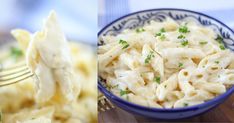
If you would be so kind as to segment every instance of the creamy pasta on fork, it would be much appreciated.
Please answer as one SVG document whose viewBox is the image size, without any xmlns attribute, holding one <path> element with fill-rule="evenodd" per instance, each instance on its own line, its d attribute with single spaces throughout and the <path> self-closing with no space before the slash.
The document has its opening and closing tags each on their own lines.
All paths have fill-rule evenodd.
<svg viewBox="0 0 234 123">
<path fill-rule="evenodd" d="M 225 48 L 222 37 L 209 27 L 205 27 L 194 21 L 177 22 L 168 18 L 163 22 L 152 21 L 148 24 L 137 29 L 125 30 L 116 36 L 108 35 L 99 38 L 105 43 L 98 47 L 99 75 L 102 78 L 106 80 L 107 88 L 116 95 L 131 102 L 150 107 L 165 108 L 170 108 L 185 107 L 203 103 L 225 92 L 230 86 L 234 84 L 234 53 L 230 50 Z"/>
<path fill-rule="evenodd" d="M 13 30 L 12 33 L 18 40 L 22 47 L 27 47 L 23 50 L 26 50 L 26 60 L 27 64 L 33 73 L 37 76 L 35 80 L 38 87 L 36 98 L 38 103 L 43 103 L 49 101 L 53 98 L 62 103 L 72 101 L 79 94 L 80 88 L 80 84 L 77 80 L 77 76 L 75 76 L 74 72 L 74 68 L 72 68 L 72 62 L 70 50 L 66 39 L 58 23 L 55 11 L 52 11 L 49 16 L 45 21 L 43 26 L 42 31 L 35 32 L 34 34 L 30 34 L 28 31 L 19 29 Z M 22 39 L 21 37 L 27 38 L 29 40 Z"/>
<path fill-rule="evenodd" d="M 29 78 L 15 84 L 0 88 L 0 123 L 97 123 L 97 117 L 97 73 L 96 56 L 92 47 L 87 45 L 76 42 L 68 42 L 59 25 L 55 11 L 52 11 L 44 22 L 43 29 L 33 34 L 27 30 L 17 29 L 12 31 L 13 36 L 15 37 L 19 44 L 20 48 L 15 44 L 10 44 L 14 46 L 1 46 L 0 63 L 2 66 L 6 67 L 10 65 L 15 64 L 25 59 L 26 55 L 26 61 L 29 68 L 35 75 L 35 79 Z"/>
</svg>

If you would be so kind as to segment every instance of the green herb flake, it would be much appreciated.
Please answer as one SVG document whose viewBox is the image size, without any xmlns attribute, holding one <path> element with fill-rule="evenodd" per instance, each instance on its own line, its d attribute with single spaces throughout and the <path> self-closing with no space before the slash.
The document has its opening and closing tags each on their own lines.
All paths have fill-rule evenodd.
<svg viewBox="0 0 234 123">
<path fill-rule="evenodd" d="M 218 47 L 222 50 L 225 50 L 225 47 L 223 43 L 221 42 L 223 42 L 223 38 L 219 35 L 218 35 L 215 40 L 221 45 Z"/>
<path fill-rule="evenodd" d="M 161 78 L 159 77 L 155 77 L 154 80 L 156 82 L 159 84 L 160 84 Z"/>
<path fill-rule="evenodd" d="M 208 43 L 209 42 L 203 41 L 199 42 L 200 45 L 204 45 Z"/>
<path fill-rule="evenodd" d="M 11 56 L 15 58 L 16 59 L 21 58 L 19 57 L 23 56 L 23 51 L 20 49 L 16 47 L 12 47 L 11 46 L 10 51 Z"/>
<path fill-rule="evenodd" d="M 167 86 L 168 85 L 164 85 L 165 89 Z"/>
<path fill-rule="evenodd" d="M 188 103 L 184 103 L 184 107 L 187 107 L 188 105 Z"/>
<path fill-rule="evenodd" d="M 120 96 L 126 95 L 126 94 L 130 93 L 130 91 L 124 90 L 120 90 Z"/>
<path fill-rule="evenodd" d="M 120 44 L 123 46 L 122 49 L 125 49 L 130 46 L 129 45 L 127 42 L 127 41 L 120 39 L 119 41 L 119 45 Z"/>
<path fill-rule="evenodd" d="M 220 45 L 223 41 L 223 39 L 219 34 L 215 40 L 219 42 L 217 43 L 220 43 Z"/>
<path fill-rule="evenodd" d="M 162 28 L 161 27 L 160 32 L 156 33 L 155 36 L 156 37 L 164 35 L 162 33 L 166 32 L 164 28 Z M 165 34 L 162 38 L 161 36 L 160 39 L 163 38 L 165 38 Z"/>
<path fill-rule="evenodd" d="M 179 63 L 178 67 L 183 67 L 183 63 Z"/>
<path fill-rule="evenodd" d="M 224 45 L 220 45 L 219 47 L 221 50 L 225 50 L 225 46 Z"/>
<path fill-rule="evenodd" d="M 162 32 L 166 32 L 164 28 L 162 28 L 161 27 L 160 32 L 164 33 Z"/>
<path fill-rule="evenodd" d="M 180 26 L 179 28 L 179 32 L 182 33 L 186 33 L 191 32 L 187 29 L 189 28 L 185 25 L 184 26 Z"/>
<path fill-rule="evenodd" d="M 182 47 L 183 46 L 187 46 L 189 44 L 188 40 L 184 40 L 182 41 L 181 42 Z"/>
<path fill-rule="evenodd" d="M 215 61 L 216 64 L 219 64 L 219 61 Z"/>
<path fill-rule="evenodd" d="M 145 60 L 145 64 L 148 64 L 153 57 L 155 57 L 153 53 L 155 52 L 151 51 L 150 52 L 147 56 Z"/>
<path fill-rule="evenodd" d="M 165 33 L 164 35 L 163 33 L 160 37 L 160 41 L 161 39 L 162 41 L 166 39 Z"/>
<path fill-rule="evenodd" d="M 137 33 L 144 32 L 146 30 L 142 28 L 137 28 L 136 31 Z"/>
<path fill-rule="evenodd" d="M 163 34 L 161 33 L 156 33 L 155 37 L 161 36 Z"/>
<path fill-rule="evenodd" d="M 185 39 L 185 36 L 181 34 L 182 35 L 180 35 L 176 38 L 181 39 Z"/>
</svg>

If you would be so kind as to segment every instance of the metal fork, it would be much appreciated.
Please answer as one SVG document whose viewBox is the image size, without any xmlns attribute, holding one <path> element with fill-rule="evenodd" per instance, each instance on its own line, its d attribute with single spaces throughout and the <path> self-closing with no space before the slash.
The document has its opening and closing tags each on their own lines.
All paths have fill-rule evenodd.
<svg viewBox="0 0 234 123">
<path fill-rule="evenodd" d="M 13 66 L 5 68 L 4 69 L 2 64 L 0 64 L 0 87 L 9 85 L 17 83 L 28 78 L 33 76 L 34 75 L 29 69 L 26 65 L 25 62 L 20 62 L 22 63 L 19 63 Z"/>
<path fill-rule="evenodd" d="M 104 96 L 102 95 L 103 96 L 99 96 L 98 99 L 98 111 L 104 112 L 109 110 L 115 108 L 113 104 Z"/>
</svg>

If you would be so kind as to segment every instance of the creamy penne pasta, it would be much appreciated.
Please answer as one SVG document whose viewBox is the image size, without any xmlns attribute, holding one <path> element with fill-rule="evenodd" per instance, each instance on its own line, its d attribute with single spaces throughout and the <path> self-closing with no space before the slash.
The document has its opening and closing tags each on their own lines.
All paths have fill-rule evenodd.
<svg viewBox="0 0 234 123">
<path fill-rule="evenodd" d="M 172 108 L 183 107 L 200 104 L 217 96 L 227 91 L 228 87 L 234 84 L 234 53 L 230 50 L 225 48 L 223 43 L 224 39 L 217 33 L 209 27 L 205 27 L 194 21 L 178 22 L 168 18 L 163 22 L 150 21 L 150 23 L 135 29 L 126 29 L 116 36 L 108 35 L 100 37 L 104 44 L 98 47 L 99 73 L 100 77 L 106 80 L 107 88 L 113 93 L 122 98 L 134 103 L 150 107 L 165 108 Z"/>
</svg>

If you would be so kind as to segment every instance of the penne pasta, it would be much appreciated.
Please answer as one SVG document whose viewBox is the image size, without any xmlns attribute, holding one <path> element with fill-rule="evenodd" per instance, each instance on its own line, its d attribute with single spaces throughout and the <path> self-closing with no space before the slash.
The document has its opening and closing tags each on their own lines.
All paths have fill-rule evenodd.
<svg viewBox="0 0 234 123">
<path fill-rule="evenodd" d="M 124 31 L 118 35 L 114 36 L 104 36 L 101 38 L 105 45 L 99 46 L 100 53 L 98 51 L 99 61 L 99 73 L 102 78 L 107 79 L 107 84 L 111 86 L 120 85 L 117 87 L 110 90 L 120 97 L 126 99 L 126 95 L 128 95 L 128 100 L 131 102 L 150 107 L 165 108 L 172 108 L 183 107 L 200 104 L 217 96 L 226 92 L 228 88 L 227 87 L 234 84 L 234 53 L 228 49 L 226 49 L 222 43 L 224 39 L 211 28 L 202 26 L 193 21 L 177 22 L 168 18 L 162 22 L 151 21 L 150 23 L 138 28 Z M 119 42 L 123 40 L 130 44 L 135 44 L 123 49 L 123 43 Z M 112 58 L 109 56 L 115 56 Z"/>
</svg>

